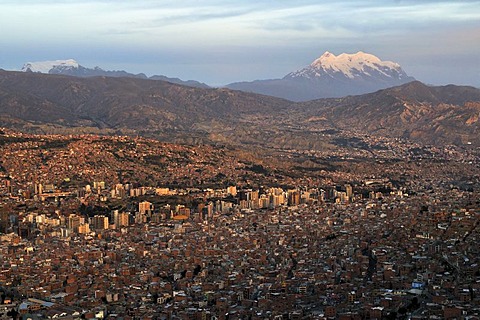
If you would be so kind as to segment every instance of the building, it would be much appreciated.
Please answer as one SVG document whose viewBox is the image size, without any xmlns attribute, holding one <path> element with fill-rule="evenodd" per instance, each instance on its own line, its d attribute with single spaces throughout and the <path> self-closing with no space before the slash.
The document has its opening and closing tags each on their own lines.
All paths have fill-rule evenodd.
<svg viewBox="0 0 480 320">
<path fill-rule="evenodd" d="M 139 203 L 139 213 L 144 214 L 150 215 L 153 212 L 154 208 L 153 204 L 147 201 L 144 201 Z"/>
<path fill-rule="evenodd" d="M 84 218 L 79 216 L 75 214 L 71 214 L 68 218 L 68 224 L 67 226 L 69 230 L 76 232 L 78 232 L 78 227 L 82 224 L 84 224 Z"/>
<path fill-rule="evenodd" d="M 104 230 L 108 229 L 109 225 L 109 222 L 108 217 L 107 217 L 103 215 L 97 215 L 92 218 L 92 225 L 94 230 Z"/>
<path fill-rule="evenodd" d="M 116 227 L 128 226 L 129 224 L 129 219 L 130 215 L 128 213 L 122 212 L 121 213 L 117 210 L 116 209 L 113 213 L 113 223 L 114 223 Z"/>
</svg>

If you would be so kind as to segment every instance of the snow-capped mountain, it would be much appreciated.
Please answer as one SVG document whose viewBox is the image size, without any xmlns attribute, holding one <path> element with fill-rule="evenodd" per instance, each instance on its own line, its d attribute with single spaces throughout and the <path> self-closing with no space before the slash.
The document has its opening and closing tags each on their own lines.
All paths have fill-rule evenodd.
<svg viewBox="0 0 480 320">
<path fill-rule="evenodd" d="M 338 97 L 368 93 L 382 89 L 399 85 L 415 80 L 404 72 L 400 65 L 390 61 L 383 61 L 371 54 L 360 52 L 353 54 L 343 53 L 337 56 L 327 51 L 322 56 L 315 60 L 308 66 L 297 71 L 291 72 L 281 79 L 255 81 L 230 84 L 229 88 L 275 96 L 295 101 L 303 101 L 321 98 Z"/>
<path fill-rule="evenodd" d="M 172 78 L 160 75 L 155 75 L 149 78 L 144 73 L 134 74 L 123 71 L 107 71 L 99 67 L 87 68 L 81 65 L 76 61 L 72 59 L 68 59 L 66 60 L 59 60 L 35 62 L 28 62 L 22 67 L 21 71 L 26 72 L 36 72 L 50 74 L 56 74 L 80 77 L 92 77 L 96 76 L 117 77 L 125 77 L 145 79 L 168 81 L 169 82 L 192 87 L 208 88 L 209 86 L 203 83 L 197 81 L 191 80 L 184 81 L 177 78 Z"/>
<path fill-rule="evenodd" d="M 66 60 L 43 61 L 41 62 L 28 62 L 22 67 L 21 71 L 26 72 L 54 73 L 53 71 L 57 70 L 74 69 L 79 68 L 79 63 L 72 59 L 68 59 Z"/>
<path fill-rule="evenodd" d="M 28 62 L 22 67 L 21 71 L 28 72 L 37 72 L 51 74 L 58 74 L 81 77 L 103 76 L 116 77 L 124 77 L 147 78 L 147 76 L 143 74 L 131 74 L 125 71 L 106 71 L 99 67 L 87 68 L 81 65 L 76 61 L 72 59 L 66 60 L 43 61 L 39 62 Z"/>
<path fill-rule="evenodd" d="M 337 77 L 344 78 L 353 79 L 361 77 L 370 77 L 401 80 L 409 77 L 402 69 L 399 64 L 389 61 L 381 61 L 378 57 L 360 51 L 355 54 L 349 54 L 343 53 L 337 56 L 327 51 L 321 57 L 317 59 L 309 66 L 300 70 L 288 74 L 285 78 L 294 78 L 298 77 L 313 78 L 329 76 L 333 78 Z"/>
</svg>

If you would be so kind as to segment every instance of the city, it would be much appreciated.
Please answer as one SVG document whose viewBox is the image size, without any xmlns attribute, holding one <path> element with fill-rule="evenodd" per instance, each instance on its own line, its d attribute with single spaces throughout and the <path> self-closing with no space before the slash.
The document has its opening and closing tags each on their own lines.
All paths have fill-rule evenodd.
<svg viewBox="0 0 480 320">
<path fill-rule="evenodd" d="M 392 1 L 314 0 L 288 1 L 48 0 L 0 1 L 0 275 L 0 320 L 297 320 L 480 320 L 480 0 L 433 1 L 397 0 Z"/>
<path fill-rule="evenodd" d="M 423 149 L 400 141 L 380 139 L 377 143 L 393 146 L 390 150 L 381 148 L 362 164 L 363 151 L 349 153 L 350 159 L 342 158 L 341 147 L 336 157 L 349 165 L 329 170 L 286 172 L 285 168 L 263 165 L 244 153 L 242 158 L 231 156 L 228 150 L 211 146 L 191 147 L 162 143 L 144 138 L 34 135 L 2 129 L 1 184 L 0 228 L 1 254 L 0 287 L 1 291 L 0 320 L 22 315 L 26 319 L 298 319 L 477 319 L 480 313 L 479 184 L 478 155 L 453 147 Z M 299 157 L 300 151 L 291 150 L 283 159 Z M 302 156 L 321 158 L 312 151 Z M 132 158 L 139 158 L 134 167 Z"/>
</svg>

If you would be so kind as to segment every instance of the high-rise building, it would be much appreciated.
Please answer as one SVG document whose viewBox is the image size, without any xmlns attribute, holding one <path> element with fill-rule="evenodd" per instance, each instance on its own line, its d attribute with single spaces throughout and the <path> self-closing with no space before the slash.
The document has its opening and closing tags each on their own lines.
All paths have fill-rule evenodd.
<svg viewBox="0 0 480 320">
<path fill-rule="evenodd" d="M 114 210 L 113 213 L 113 223 L 114 223 L 116 227 L 128 226 L 129 224 L 129 219 L 130 215 L 129 214 L 125 212 L 121 212 L 121 214 L 118 210 Z"/>
<path fill-rule="evenodd" d="M 328 201 L 334 200 L 336 196 L 337 196 L 335 187 L 327 186 L 324 191 L 324 199 Z"/>
<path fill-rule="evenodd" d="M 348 200 L 347 193 L 345 192 L 339 191 L 341 192 L 337 192 L 337 198 L 340 203 L 346 203 Z"/>
<path fill-rule="evenodd" d="M 289 190 L 288 193 L 288 205 L 290 205 L 291 206 L 300 204 L 300 192 L 297 190 Z"/>
<path fill-rule="evenodd" d="M 76 232 L 78 232 L 78 227 L 82 224 L 84 223 L 84 218 L 81 217 L 75 214 L 70 214 L 69 218 L 68 219 L 68 224 L 67 226 L 69 230 Z"/>
<path fill-rule="evenodd" d="M 270 203 L 270 197 L 268 197 L 265 195 L 261 195 L 259 201 L 259 207 L 262 208 L 268 208 Z"/>
<path fill-rule="evenodd" d="M 352 199 L 353 195 L 353 189 L 351 185 L 350 184 L 346 184 L 345 186 L 346 194 L 347 198 L 350 200 Z"/>
<path fill-rule="evenodd" d="M 147 216 L 144 214 L 140 212 L 136 212 L 135 217 L 135 223 L 140 224 L 146 223 L 147 221 Z"/>
<path fill-rule="evenodd" d="M 86 234 L 90 232 L 90 228 L 89 225 L 90 224 L 84 223 L 78 226 L 78 233 L 82 234 Z"/>
<path fill-rule="evenodd" d="M 310 192 L 306 191 L 305 191 L 301 194 L 300 201 L 302 203 L 309 203 L 310 197 Z"/>
<path fill-rule="evenodd" d="M 69 236 L 70 236 L 71 231 L 70 230 L 65 228 L 61 228 L 60 231 L 60 233 L 61 237 L 65 238 Z"/>
<path fill-rule="evenodd" d="M 7 209 L 3 207 L 0 207 L 0 233 L 7 233 L 7 230 L 9 226 L 9 213 Z"/>
<path fill-rule="evenodd" d="M 37 194 L 42 194 L 43 192 L 43 185 L 41 184 L 35 184 L 34 187 L 34 193 Z"/>
<path fill-rule="evenodd" d="M 277 207 L 283 204 L 284 204 L 284 199 L 283 194 L 279 195 L 275 195 L 273 194 L 271 195 L 270 196 L 270 206 L 275 207 Z"/>
<path fill-rule="evenodd" d="M 97 215 L 92 218 L 92 223 L 94 231 L 95 230 L 104 230 L 108 229 L 109 225 L 108 217 L 107 217 L 103 215 Z"/>
<path fill-rule="evenodd" d="M 251 193 L 251 201 L 256 202 L 258 202 L 259 196 L 259 191 L 257 190 L 253 191 Z"/>
<path fill-rule="evenodd" d="M 202 209 L 201 214 L 202 220 L 210 220 L 213 216 L 213 204 L 214 203 L 210 202 L 209 203 L 205 205 Z"/>
<path fill-rule="evenodd" d="M 128 226 L 129 224 L 129 219 L 130 215 L 128 213 L 124 212 L 123 212 L 119 214 L 118 223 L 115 225 L 122 226 Z"/>
<path fill-rule="evenodd" d="M 190 209 L 186 207 L 183 205 L 177 205 L 174 212 L 173 219 L 177 220 L 181 220 L 188 219 L 190 216 Z"/>
<path fill-rule="evenodd" d="M 139 209 L 138 211 L 142 214 L 150 214 L 152 213 L 154 208 L 153 204 L 147 201 L 144 201 L 139 203 Z"/>
<path fill-rule="evenodd" d="M 238 197 L 240 201 L 244 200 L 246 201 L 250 201 L 251 199 L 251 190 L 247 190 L 249 189 L 245 190 L 240 190 L 238 193 Z"/>
<path fill-rule="evenodd" d="M 111 215 L 113 219 L 113 222 L 117 228 L 119 225 L 119 210 L 114 210 Z"/>
</svg>

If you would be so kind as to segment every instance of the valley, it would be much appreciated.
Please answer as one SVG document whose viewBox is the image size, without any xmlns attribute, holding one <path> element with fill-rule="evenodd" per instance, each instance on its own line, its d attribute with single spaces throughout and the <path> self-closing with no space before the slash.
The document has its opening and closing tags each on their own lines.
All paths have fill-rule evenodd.
<svg viewBox="0 0 480 320">
<path fill-rule="evenodd" d="M 399 319 L 431 315 L 448 318 L 463 312 L 475 317 L 480 293 L 471 283 L 479 281 L 478 265 L 480 165 L 479 137 L 480 89 L 462 86 L 431 87 L 417 81 L 361 95 L 299 102 L 223 88 L 197 88 L 158 80 L 108 76 L 76 77 L 59 74 L 0 71 L 0 255 L 4 261 L 0 275 L 0 293 L 6 308 L 0 318 L 36 315 L 40 317 L 131 319 L 349 319 L 378 318 Z"/>
</svg>

